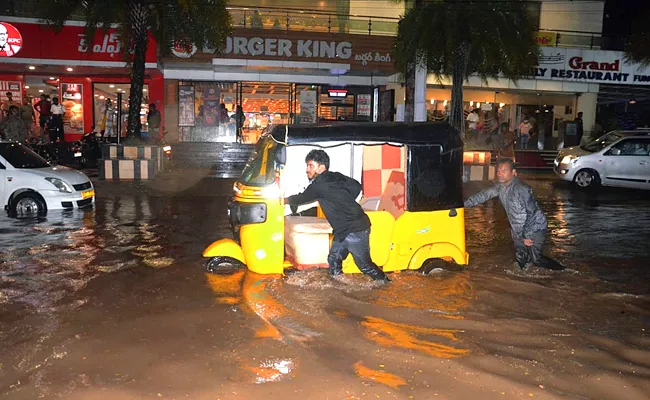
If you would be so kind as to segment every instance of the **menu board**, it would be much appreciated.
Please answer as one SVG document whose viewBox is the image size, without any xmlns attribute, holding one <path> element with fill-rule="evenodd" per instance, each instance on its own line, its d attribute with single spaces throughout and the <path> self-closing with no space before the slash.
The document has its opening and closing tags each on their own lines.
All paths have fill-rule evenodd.
<svg viewBox="0 0 650 400">
<path fill-rule="evenodd" d="M 312 90 L 302 90 L 300 93 L 300 113 L 299 115 L 301 124 L 308 124 L 316 122 L 316 91 Z"/>
<path fill-rule="evenodd" d="M 65 133 L 70 134 L 84 134 L 83 103 L 83 85 L 81 84 L 61 83 L 61 103 L 65 109 L 65 114 L 63 118 L 64 128 Z"/>
<path fill-rule="evenodd" d="M 179 91 L 179 126 L 195 126 L 195 112 L 194 108 L 195 96 L 195 91 L 194 86 L 182 86 L 182 85 L 178 87 Z"/>
<path fill-rule="evenodd" d="M 357 116 L 371 116 L 371 94 L 358 94 L 357 97 Z"/>
</svg>

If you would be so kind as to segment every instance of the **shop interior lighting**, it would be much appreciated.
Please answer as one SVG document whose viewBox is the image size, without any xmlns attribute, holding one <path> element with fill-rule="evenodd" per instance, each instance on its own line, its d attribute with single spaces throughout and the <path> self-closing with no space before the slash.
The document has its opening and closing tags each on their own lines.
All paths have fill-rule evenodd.
<svg viewBox="0 0 650 400">
<path fill-rule="evenodd" d="M 28 67 L 30 70 L 34 70 L 37 68 L 35 66 L 31 65 Z"/>
<path fill-rule="evenodd" d="M 431 102 L 429 103 L 433 105 L 435 102 L 434 98 L 433 100 L 432 98 L 430 101 Z"/>
<path fill-rule="evenodd" d="M 119 91 L 123 91 L 122 90 L 121 88 L 117 88 L 118 93 Z"/>
<path fill-rule="evenodd" d="M 53 80 L 55 79 L 55 77 L 51 77 L 48 79 Z"/>
<path fill-rule="evenodd" d="M 629 102 L 629 104 L 636 104 L 636 100 L 635 99 L 631 99 Z"/>
<path fill-rule="evenodd" d="M 147 92 L 149 90 L 145 88 L 144 87 L 143 92 Z"/>
<path fill-rule="evenodd" d="M 69 67 L 67 69 L 68 72 L 72 72 L 73 70 L 73 68 Z"/>
<path fill-rule="evenodd" d="M 99 95 L 97 94 L 95 94 L 94 97 L 99 97 Z"/>
<path fill-rule="evenodd" d="M 31 87 L 27 85 L 26 84 L 25 89 L 29 89 Z"/>
<path fill-rule="evenodd" d="M 448 100 L 444 100 L 443 105 L 443 106 L 447 106 L 448 102 Z"/>
<path fill-rule="evenodd" d="M 110 88 L 114 88 L 116 86 L 114 84 L 110 84 L 109 86 Z"/>
<path fill-rule="evenodd" d="M 103 100 L 105 98 L 102 94 L 102 96 L 99 96 L 99 99 Z"/>
<path fill-rule="evenodd" d="M 39 89 L 39 93 L 43 93 L 45 91 L 43 89 Z"/>
<path fill-rule="evenodd" d="M 469 102 L 470 107 L 472 107 L 474 104 L 474 102 L 472 101 Z"/>
<path fill-rule="evenodd" d="M 503 103 L 499 103 L 499 107 L 502 108 L 505 106 L 505 103 L 501 102 Z"/>
<path fill-rule="evenodd" d="M 477 109 L 478 108 L 480 108 L 480 104 L 482 103 L 478 102 L 476 104 Z"/>
</svg>

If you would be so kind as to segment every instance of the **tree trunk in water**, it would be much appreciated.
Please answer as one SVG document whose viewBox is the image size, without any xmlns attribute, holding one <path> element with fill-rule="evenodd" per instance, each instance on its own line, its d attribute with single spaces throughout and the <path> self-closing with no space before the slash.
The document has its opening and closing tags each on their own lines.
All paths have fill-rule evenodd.
<svg viewBox="0 0 650 400">
<path fill-rule="evenodd" d="M 469 44 L 466 43 L 459 46 L 459 50 L 453 70 L 452 81 L 451 103 L 449 121 L 452 127 L 456 128 L 459 132 L 460 136 L 464 141 L 465 133 L 465 119 L 463 109 L 463 82 L 465 78 L 469 56 Z"/>
<path fill-rule="evenodd" d="M 408 63 L 405 78 L 405 105 L 404 122 L 414 122 L 414 113 L 415 91 L 415 72 L 416 70 L 415 63 Z"/>
<path fill-rule="evenodd" d="M 130 1 L 130 15 L 133 32 L 133 45 L 134 53 L 131 71 L 131 82 L 129 102 L 129 109 L 127 126 L 128 138 L 140 138 L 141 129 L 140 114 L 143 95 L 145 72 L 145 58 L 148 42 L 148 38 L 147 25 L 149 12 L 147 6 L 136 1 Z"/>
</svg>

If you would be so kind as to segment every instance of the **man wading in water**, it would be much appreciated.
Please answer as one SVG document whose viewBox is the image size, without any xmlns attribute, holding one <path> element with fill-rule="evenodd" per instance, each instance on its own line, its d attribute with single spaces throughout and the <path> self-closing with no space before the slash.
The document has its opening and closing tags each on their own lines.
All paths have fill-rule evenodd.
<svg viewBox="0 0 650 400">
<path fill-rule="evenodd" d="M 565 268 L 552 259 L 543 256 L 543 247 L 546 239 L 547 221 L 534 198 L 531 187 L 526 184 L 517 177 L 513 159 L 503 158 L 497 162 L 497 175 L 498 183 L 472 196 L 463 203 L 465 208 L 474 207 L 498 196 L 506 212 L 511 228 L 511 234 L 514 242 L 516 263 L 515 267 L 524 270 L 533 265 L 548 269 L 561 270 Z"/>
<path fill-rule="evenodd" d="M 355 263 L 362 272 L 377 281 L 389 282 L 388 276 L 371 261 L 369 245 L 370 220 L 356 200 L 361 191 L 361 184 L 355 180 L 337 172 L 329 172 L 330 158 L 324 150 L 311 150 L 306 157 L 306 173 L 311 182 L 304 192 L 287 198 L 285 203 L 290 205 L 292 213 L 296 213 L 298 205 L 318 201 L 326 218 L 332 227 L 334 236 L 328 257 L 329 271 L 330 276 L 334 277 L 342 274 L 342 261 L 351 253 Z"/>
</svg>

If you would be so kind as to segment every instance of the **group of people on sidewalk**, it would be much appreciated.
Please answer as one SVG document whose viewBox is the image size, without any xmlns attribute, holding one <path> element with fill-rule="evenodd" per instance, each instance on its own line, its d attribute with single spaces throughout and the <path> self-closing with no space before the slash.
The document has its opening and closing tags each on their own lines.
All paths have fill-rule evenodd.
<svg viewBox="0 0 650 400">
<path fill-rule="evenodd" d="M 58 97 L 54 97 L 50 100 L 49 96 L 45 94 L 41 95 L 41 99 L 32 107 L 32 99 L 27 96 L 22 104 L 14 100 L 11 92 L 6 93 L 7 100 L 0 105 L 0 131 L 4 139 L 15 141 L 24 141 L 32 137 L 45 137 L 46 132 L 49 133 L 49 141 L 54 142 L 64 140 L 63 131 L 63 121 L 66 110 L 63 105 L 59 103 Z M 39 113 L 38 122 L 37 124 L 35 111 Z"/>
</svg>

